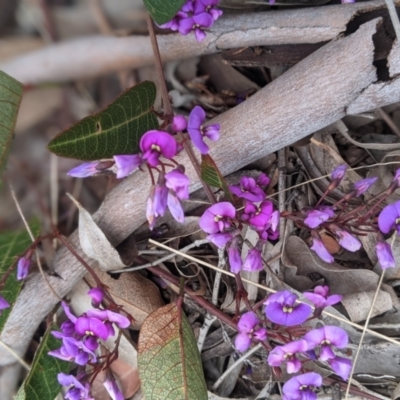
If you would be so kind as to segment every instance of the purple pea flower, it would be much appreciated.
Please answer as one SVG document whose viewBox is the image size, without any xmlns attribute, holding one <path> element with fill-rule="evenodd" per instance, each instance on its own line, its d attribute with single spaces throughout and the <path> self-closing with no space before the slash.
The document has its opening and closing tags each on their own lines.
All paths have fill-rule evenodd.
<svg viewBox="0 0 400 400">
<path fill-rule="evenodd" d="M 256 247 L 253 248 L 253 249 L 249 251 L 243 265 L 243 270 L 252 272 L 255 271 L 259 271 L 263 270 L 263 265 L 261 253 L 261 250 Z"/>
<path fill-rule="evenodd" d="M 305 224 L 309 227 L 313 229 L 321 225 L 322 223 L 335 216 L 335 214 L 331 207 L 325 206 L 326 207 L 321 207 L 318 209 L 314 209 L 308 212 L 307 211 L 307 216 L 304 221 Z"/>
<path fill-rule="evenodd" d="M 97 307 L 100 305 L 103 300 L 104 296 L 104 292 L 102 289 L 98 288 L 93 288 L 88 291 L 88 295 L 92 298 L 92 305 L 96 306 Z"/>
<path fill-rule="evenodd" d="M 329 286 L 316 286 L 313 293 L 307 292 L 303 293 L 304 297 L 313 302 L 316 308 L 324 308 L 338 303 L 342 300 L 342 296 L 337 294 L 329 296 Z"/>
<path fill-rule="evenodd" d="M 58 373 L 57 378 L 58 382 L 63 386 L 70 386 L 70 387 L 65 396 L 66 399 L 71 400 L 77 400 L 88 399 L 89 393 L 89 384 L 84 385 L 76 378 L 72 375 L 68 375 L 64 373 Z"/>
<path fill-rule="evenodd" d="M 235 218 L 236 214 L 236 209 L 231 203 L 227 202 L 221 202 L 213 205 L 206 210 L 201 217 L 199 221 L 199 225 L 201 229 L 207 233 L 211 234 L 223 232 L 227 229 L 231 228 L 232 224 L 231 220 Z"/>
<path fill-rule="evenodd" d="M 108 310 L 100 310 L 92 309 L 87 311 L 87 316 L 97 318 L 102 321 L 106 323 L 107 322 L 115 323 L 119 328 L 124 329 L 128 328 L 131 324 L 129 319 L 126 317 L 118 313 Z"/>
<path fill-rule="evenodd" d="M 103 383 L 104 386 L 112 399 L 113 400 L 124 400 L 125 397 L 124 396 L 118 386 L 116 381 L 113 379 L 106 379 Z"/>
<path fill-rule="evenodd" d="M 2 310 L 3 310 L 10 307 L 10 305 L 7 300 L 0 295 L 0 316 L 2 312 Z"/>
<path fill-rule="evenodd" d="M 201 106 L 195 106 L 191 112 L 189 118 L 187 130 L 192 141 L 199 151 L 203 154 L 208 154 L 209 150 L 208 145 L 204 141 L 204 136 L 213 141 L 217 141 L 219 138 L 219 133 L 220 125 L 218 124 L 209 125 L 204 127 L 203 124 L 205 120 L 206 116 L 205 112 Z"/>
<path fill-rule="evenodd" d="M 253 203 L 246 201 L 245 207 L 242 216 L 242 220 L 246 221 L 258 231 L 262 231 L 268 228 L 272 217 L 273 211 L 273 204 L 270 200 L 265 200 L 258 206 Z"/>
<path fill-rule="evenodd" d="M 240 180 L 240 186 L 229 186 L 230 191 L 237 196 L 253 202 L 258 202 L 263 200 L 266 196 L 264 192 L 257 184 L 254 178 L 244 176 Z"/>
<path fill-rule="evenodd" d="M 167 132 L 155 130 L 152 130 L 145 133 L 141 138 L 140 143 L 140 147 L 143 154 L 142 158 L 152 167 L 156 167 L 160 164 L 159 157 L 163 156 L 168 159 L 172 158 L 176 155 L 178 147 L 177 143 L 174 137 Z"/>
<path fill-rule="evenodd" d="M 396 265 L 395 261 L 390 244 L 384 241 L 378 241 L 376 245 L 376 253 L 380 264 L 382 269 L 384 270 L 388 268 L 394 268 Z"/>
<path fill-rule="evenodd" d="M 378 178 L 377 177 L 373 177 L 371 178 L 367 178 L 359 181 L 354 184 L 354 189 L 356 192 L 356 197 L 358 197 L 362 195 L 364 193 L 376 182 Z"/>
<path fill-rule="evenodd" d="M 356 0 L 341 0 L 341 3 L 344 4 L 351 4 L 356 2 Z"/>
<path fill-rule="evenodd" d="M 378 220 L 378 225 L 381 232 L 385 234 L 389 233 L 393 228 L 396 228 L 398 234 L 400 235 L 400 201 L 390 204 L 384 208 L 379 215 Z"/>
<path fill-rule="evenodd" d="M 177 15 L 170 21 L 168 21 L 168 22 L 158 26 L 163 29 L 171 29 L 172 31 L 176 31 L 179 29 L 179 25 L 182 19 L 186 18 L 189 16 L 182 10 L 177 13 Z"/>
<path fill-rule="evenodd" d="M 257 185 L 261 187 L 265 187 L 269 185 L 270 181 L 269 177 L 268 177 L 263 173 L 261 173 L 258 177 L 256 181 Z"/>
<path fill-rule="evenodd" d="M 100 319 L 96 318 L 92 318 L 84 316 L 82 316 L 76 319 L 75 328 L 77 334 L 84 336 L 88 335 L 98 337 L 103 340 L 107 340 L 110 335 L 109 331 L 105 325 Z"/>
<path fill-rule="evenodd" d="M 335 358 L 335 354 L 332 350 L 331 346 L 334 346 L 340 349 L 345 348 L 348 343 L 348 337 L 347 333 L 343 329 L 336 326 L 324 326 L 324 327 L 310 331 L 304 336 L 304 340 L 308 343 L 308 350 L 312 350 L 321 345 L 320 358 L 322 361 L 326 361 L 330 359 Z"/>
<path fill-rule="evenodd" d="M 167 208 L 168 190 L 165 178 L 164 173 L 160 173 L 158 179 L 157 183 L 155 187 L 153 200 L 154 214 L 155 218 L 162 217 L 165 213 Z"/>
<path fill-rule="evenodd" d="M 333 256 L 329 253 L 322 241 L 315 233 L 313 236 L 313 244 L 310 248 L 324 261 L 328 263 L 332 263 L 334 260 Z"/>
<path fill-rule="evenodd" d="M 178 29 L 181 34 L 186 35 L 193 31 L 194 31 L 195 35 L 197 41 L 200 42 L 204 40 L 206 36 L 204 29 L 211 27 L 213 25 L 214 21 L 213 17 L 207 12 L 204 12 L 199 14 L 194 14 L 190 17 L 184 18 L 180 20 Z"/>
<path fill-rule="evenodd" d="M 314 389 L 322 385 L 322 377 L 318 374 L 313 372 L 309 372 L 292 378 L 287 381 L 283 386 L 283 400 L 316 400 L 317 398 Z"/>
<path fill-rule="evenodd" d="M 189 185 L 190 181 L 188 177 L 184 173 L 184 166 L 179 166 L 179 167 L 169 172 L 165 176 L 166 184 L 167 188 L 173 190 L 178 198 L 183 200 L 189 198 Z"/>
<path fill-rule="evenodd" d="M 185 117 L 181 115 L 177 115 L 173 117 L 172 126 L 171 126 L 174 133 L 178 132 L 183 131 L 187 128 L 187 121 Z"/>
<path fill-rule="evenodd" d="M 99 161 L 94 161 L 92 162 L 86 162 L 79 165 L 70 170 L 67 174 L 68 175 L 73 177 L 82 178 L 91 176 L 99 173 L 100 172 L 97 168 Z"/>
<path fill-rule="evenodd" d="M 235 346 L 238 351 L 243 352 L 247 350 L 250 346 L 253 339 L 261 341 L 265 340 L 267 336 L 266 328 L 262 328 L 255 330 L 256 326 L 260 321 L 256 314 L 252 312 L 247 312 L 241 316 L 237 326 L 239 333 L 235 339 Z"/>
<path fill-rule="evenodd" d="M 333 227 L 333 229 L 339 240 L 339 244 L 344 248 L 349 251 L 353 252 L 357 251 L 361 248 L 361 244 L 360 241 L 348 232 L 337 227 Z"/>
<path fill-rule="evenodd" d="M 306 321 L 311 313 L 311 308 L 309 305 L 301 303 L 296 303 L 297 297 L 296 295 L 287 290 L 283 290 L 272 295 L 263 303 L 266 305 L 265 312 L 266 315 L 269 320 L 275 323 L 286 326 L 292 326 L 301 324 Z"/>
<path fill-rule="evenodd" d="M 349 377 L 351 371 L 351 367 L 352 365 L 351 360 L 341 357 L 335 357 L 327 361 L 330 366 L 335 373 L 340 376 L 343 380 L 347 380 Z"/>
<path fill-rule="evenodd" d="M 17 266 L 17 280 L 22 280 L 26 278 L 29 273 L 29 271 L 31 264 L 31 259 L 29 258 L 22 257 L 20 258 L 19 258 Z"/>
<path fill-rule="evenodd" d="M 241 258 L 241 254 L 238 245 L 238 238 L 234 238 L 227 251 L 230 268 L 230 271 L 235 274 L 237 274 L 241 271 L 243 263 Z"/>
<path fill-rule="evenodd" d="M 296 357 L 296 353 L 304 352 L 307 351 L 307 342 L 302 339 L 300 340 L 294 341 L 282 346 L 278 346 L 273 349 L 269 354 L 268 359 L 268 364 L 273 367 L 280 367 L 282 363 L 287 362 L 286 368 L 288 373 L 290 374 L 298 372 L 301 368 L 302 364 Z"/>
<path fill-rule="evenodd" d="M 143 162 L 142 158 L 140 154 L 136 154 L 134 155 L 116 155 L 112 158 L 114 158 L 115 164 L 117 171 L 116 175 L 117 179 L 123 178 L 129 175 L 139 167 Z"/>
<path fill-rule="evenodd" d="M 341 182 L 344 177 L 346 172 L 348 168 L 348 165 L 346 164 L 342 164 L 337 167 L 332 171 L 331 176 L 332 179 L 335 180 L 337 185 Z"/>
<path fill-rule="evenodd" d="M 176 221 L 180 223 L 184 223 L 184 211 L 181 203 L 179 199 L 175 193 L 171 190 L 168 191 L 167 202 L 168 208 L 171 214 Z"/>
<path fill-rule="evenodd" d="M 79 365 L 85 365 L 90 361 L 95 362 L 97 361 L 96 356 L 94 352 L 98 346 L 97 340 L 86 340 L 82 341 L 66 335 L 60 332 L 52 331 L 52 335 L 57 338 L 62 340 L 62 347 L 56 350 L 48 352 L 48 354 L 54 357 L 59 358 L 66 361 L 73 361 Z"/>
<path fill-rule="evenodd" d="M 219 0 L 197 0 L 195 3 L 194 12 L 195 14 L 199 14 L 204 12 L 208 12 L 213 18 L 214 22 L 215 21 L 223 14 L 222 10 L 216 9 L 215 6 L 217 6 L 219 2 Z"/>
</svg>

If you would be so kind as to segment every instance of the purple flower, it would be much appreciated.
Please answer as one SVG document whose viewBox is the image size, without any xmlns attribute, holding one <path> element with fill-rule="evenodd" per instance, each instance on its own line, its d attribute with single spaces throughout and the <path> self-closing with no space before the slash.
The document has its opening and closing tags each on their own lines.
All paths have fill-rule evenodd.
<svg viewBox="0 0 400 400">
<path fill-rule="evenodd" d="M 178 198 L 183 200 L 189 198 L 189 185 L 190 181 L 188 177 L 184 173 L 184 166 L 179 166 L 179 167 L 169 172 L 165 175 L 166 183 L 167 188 L 173 190 Z"/>
<path fill-rule="evenodd" d="M 63 386 L 71 386 L 67 392 L 64 398 L 71 400 L 78 400 L 87 399 L 89 394 L 89 385 L 83 385 L 78 379 L 71 375 L 68 375 L 64 373 L 58 373 L 57 378 L 58 382 Z"/>
<path fill-rule="evenodd" d="M 328 263 L 332 263 L 334 260 L 333 256 L 329 253 L 322 241 L 322 240 L 314 236 L 313 237 L 313 244 L 310 248 L 317 253 L 318 256 L 324 261 Z"/>
<path fill-rule="evenodd" d="M 339 303 L 342 299 L 342 295 L 333 295 L 329 296 L 329 286 L 316 286 L 313 293 L 307 292 L 303 293 L 304 297 L 305 297 L 314 303 L 315 307 L 319 308 L 323 308 Z"/>
<path fill-rule="evenodd" d="M 284 291 L 278 292 L 270 296 L 264 303 L 266 305 L 265 312 L 266 315 L 269 320 L 275 323 L 286 326 L 293 326 L 304 323 L 311 313 L 311 308 L 309 305 L 301 303 L 296 303 L 297 297 L 296 295 L 285 289 Z"/>
<path fill-rule="evenodd" d="M 182 207 L 182 205 L 179 199 L 176 195 L 172 190 L 168 190 L 167 202 L 168 208 L 170 212 L 174 219 L 180 223 L 184 223 L 184 211 Z"/>
<path fill-rule="evenodd" d="M 97 349 L 98 345 L 97 341 L 79 340 L 73 337 L 67 336 L 60 332 L 56 331 L 52 331 L 52 335 L 57 338 L 62 340 L 62 346 L 60 349 L 48 352 L 48 354 L 54 357 L 59 358 L 66 361 L 73 361 L 79 365 L 86 365 L 90 360 L 96 363 L 96 356 L 93 351 Z"/>
<path fill-rule="evenodd" d="M 204 127 L 203 124 L 205 120 L 206 116 L 205 112 L 201 106 L 195 106 L 191 112 L 189 118 L 187 130 L 191 139 L 194 144 L 202 154 L 208 154 L 209 148 L 204 141 L 204 136 L 211 140 L 216 142 L 219 138 L 219 132 L 220 126 L 219 124 L 215 124 Z"/>
<path fill-rule="evenodd" d="M 152 186 L 150 189 L 149 195 L 147 199 L 146 212 L 146 217 L 148 221 L 150 230 L 154 228 L 156 221 L 155 211 L 154 208 L 154 204 L 155 186 Z"/>
<path fill-rule="evenodd" d="M 75 329 L 78 334 L 82 336 L 90 335 L 98 337 L 103 340 L 107 340 L 110 335 L 109 331 L 105 325 L 100 319 L 82 316 L 77 319 L 75 325 Z"/>
<path fill-rule="evenodd" d="M 124 400 L 124 396 L 118 386 L 116 381 L 114 380 L 106 379 L 103 383 L 112 400 Z"/>
<path fill-rule="evenodd" d="M 333 358 L 328 360 L 328 362 L 333 371 L 338 375 L 344 380 L 348 380 L 351 371 L 351 367 L 352 365 L 351 360 L 345 358 L 339 357 L 335 357 Z"/>
<path fill-rule="evenodd" d="M 244 176 L 240 180 L 240 186 L 230 186 L 229 188 L 232 193 L 241 198 L 254 202 L 258 202 L 263 200 L 266 196 L 263 190 L 258 186 L 254 178 Z"/>
<path fill-rule="evenodd" d="M 275 367 L 280 367 L 282 363 L 287 362 L 286 368 L 288 373 L 292 374 L 298 372 L 301 368 L 302 364 L 296 357 L 296 353 L 304 352 L 307 351 L 307 342 L 301 339 L 301 340 L 294 341 L 282 346 L 278 346 L 273 349 L 269 354 L 268 359 L 268 365 Z"/>
<path fill-rule="evenodd" d="M 134 155 L 116 155 L 113 157 L 114 159 L 117 171 L 116 175 L 117 179 L 123 178 L 129 175 L 140 166 L 143 162 L 142 158 L 140 154 L 136 154 Z"/>
<path fill-rule="evenodd" d="M 214 22 L 215 21 L 223 14 L 222 10 L 216 9 L 215 6 L 219 4 L 219 0 L 196 0 L 195 4 L 194 11 L 195 14 L 199 14 L 204 12 L 208 12 L 213 18 Z"/>
<path fill-rule="evenodd" d="M 10 307 L 10 305 L 7 300 L 0 295 L 0 316 L 2 311 L 3 310 Z"/>
<path fill-rule="evenodd" d="M 258 177 L 256 181 L 257 185 L 263 187 L 265 187 L 269 185 L 270 181 L 269 177 L 268 177 L 263 173 L 261 173 Z"/>
<path fill-rule="evenodd" d="M 384 270 L 388 268 L 394 268 L 396 265 L 394 257 L 392 251 L 391 247 L 387 242 L 383 241 L 378 241 L 376 247 L 376 253 L 380 264 L 382 269 Z"/>
<path fill-rule="evenodd" d="M 333 170 L 331 174 L 331 178 L 336 181 L 338 185 L 342 180 L 343 179 L 348 168 L 348 166 L 347 164 L 344 164 L 340 165 Z"/>
<path fill-rule="evenodd" d="M 261 271 L 263 268 L 263 264 L 262 259 L 261 252 L 262 251 L 255 247 L 253 249 L 249 251 L 243 265 L 243 270 L 246 271 Z"/>
<path fill-rule="evenodd" d="M 102 289 L 98 288 L 93 288 L 88 291 L 88 295 L 92 298 L 92 304 L 96 306 L 100 305 L 103 300 L 104 296 L 104 292 Z"/>
<path fill-rule="evenodd" d="M 273 212 L 273 204 L 270 200 L 265 200 L 258 206 L 253 203 L 246 201 L 245 207 L 242 215 L 242 219 L 246 221 L 257 230 L 260 231 L 267 229 L 270 225 L 271 220 Z"/>
<path fill-rule="evenodd" d="M 348 337 L 347 333 L 343 329 L 336 326 L 324 326 L 324 327 L 310 331 L 304 336 L 304 340 L 308 343 L 308 350 L 312 350 L 321 345 L 320 358 L 322 361 L 326 361 L 335 357 L 335 355 L 332 350 L 330 346 L 334 346 L 341 349 L 346 347 L 348 343 Z"/>
<path fill-rule="evenodd" d="M 199 42 L 203 41 L 206 35 L 204 31 L 205 28 L 209 28 L 213 25 L 214 21 L 213 17 L 207 12 L 204 12 L 199 14 L 195 14 L 191 17 L 181 19 L 179 23 L 179 29 L 178 27 L 179 32 L 183 35 L 187 35 L 192 31 L 194 31 L 197 41 Z"/>
<path fill-rule="evenodd" d="M 142 158 L 152 167 L 157 167 L 160 163 L 159 159 L 161 155 L 168 159 L 172 158 L 176 155 L 177 151 L 177 143 L 174 137 L 167 132 L 155 130 L 152 130 L 145 133 L 141 138 L 140 143 L 140 147 L 143 153 Z"/>
<path fill-rule="evenodd" d="M 400 201 L 395 202 L 397 203 L 390 204 L 384 208 L 379 215 L 378 220 L 378 225 L 381 232 L 385 234 L 389 233 L 393 228 L 396 228 L 398 234 L 400 235 Z"/>
<path fill-rule="evenodd" d="M 397 185 L 395 186 L 400 187 L 400 168 L 396 170 L 395 175 L 393 179 L 393 182 Z"/>
<path fill-rule="evenodd" d="M 100 172 L 97 168 L 99 161 L 95 161 L 91 162 L 86 162 L 79 165 L 70 170 L 67 174 L 70 176 L 80 178 L 88 177 L 99 173 Z"/>
<path fill-rule="evenodd" d="M 371 178 L 367 178 L 359 181 L 354 184 L 354 189 L 356 192 L 356 197 L 358 197 L 364 193 L 375 183 L 378 178 L 377 177 L 373 177 Z"/>
<path fill-rule="evenodd" d="M 201 229 L 207 233 L 211 234 L 224 232 L 227 229 L 231 228 L 232 224 L 231 220 L 235 218 L 236 214 L 236 209 L 231 203 L 227 202 L 221 202 L 213 205 L 206 210 L 201 217 L 199 221 L 199 225 Z"/>
<path fill-rule="evenodd" d="M 304 222 L 307 226 L 313 229 L 321 225 L 322 223 L 335 216 L 334 212 L 332 208 L 325 206 L 327 207 L 321 207 L 318 209 L 314 209 L 308 212 Z"/>
<path fill-rule="evenodd" d="M 283 386 L 283 400 L 316 400 L 317 398 L 314 389 L 322 385 L 322 377 L 318 374 L 313 372 L 309 372 L 292 378 L 287 381 Z"/>
<path fill-rule="evenodd" d="M 360 241 L 348 232 L 339 228 L 333 228 L 339 240 L 339 244 L 344 248 L 349 251 L 353 252 L 357 251 L 361 248 L 361 244 Z"/>
<path fill-rule="evenodd" d="M 261 328 L 257 330 L 254 329 L 260 321 L 254 312 L 247 312 L 241 316 L 237 326 L 239 333 L 235 339 L 235 346 L 238 351 L 243 352 L 247 350 L 250 346 L 253 338 L 254 339 L 261 341 L 265 340 L 267 336 L 266 328 Z"/>
<path fill-rule="evenodd" d="M 154 214 L 155 218 L 162 217 L 165 213 L 167 208 L 168 190 L 166 186 L 166 182 L 164 174 L 160 172 L 157 183 L 155 187 L 153 200 Z"/>
<path fill-rule="evenodd" d="M 177 31 L 179 27 L 179 24 L 182 19 L 187 18 L 187 14 L 182 10 L 182 11 L 178 12 L 176 16 L 170 21 L 164 24 L 158 26 L 163 29 L 170 29 L 173 31 Z"/>
<path fill-rule="evenodd" d="M 92 309 L 87 311 L 87 316 L 96 318 L 104 322 L 108 322 L 115 323 L 119 328 L 124 329 L 129 327 L 131 323 L 130 324 L 130 320 L 126 317 L 118 313 L 108 310 L 100 310 Z"/>
<path fill-rule="evenodd" d="M 341 0 L 341 3 L 344 4 L 351 4 L 356 2 L 356 0 Z"/>
<path fill-rule="evenodd" d="M 29 271 L 31 264 L 31 259 L 29 258 L 22 257 L 18 260 L 17 269 L 17 280 L 22 280 L 26 278 L 29 272 Z"/>
<path fill-rule="evenodd" d="M 187 127 L 187 121 L 185 117 L 181 115 L 177 115 L 173 117 L 172 126 L 172 131 L 175 133 L 180 131 L 184 131 Z"/>
<path fill-rule="evenodd" d="M 231 272 L 237 274 L 241 271 L 243 263 L 242 264 L 241 254 L 238 245 L 238 240 L 234 239 L 229 247 L 227 252 L 228 254 L 228 258 Z"/>
</svg>

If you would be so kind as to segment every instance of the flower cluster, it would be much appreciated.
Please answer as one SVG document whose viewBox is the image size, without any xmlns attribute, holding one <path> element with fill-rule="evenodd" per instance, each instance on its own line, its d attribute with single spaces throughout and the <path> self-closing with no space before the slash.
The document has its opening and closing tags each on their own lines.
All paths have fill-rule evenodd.
<svg viewBox="0 0 400 400">
<path fill-rule="evenodd" d="M 242 315 L 237 325 L 238 333 L 235 339 L 235 348 L 242 353 L 248 349 L 253 341 L 264 342 L 269 337 L 271 345 L 278 337 L 280 341 L 287 340 L 286 344 L 274 346 L 270 351 L 266 362 L 277 370 L 285 364 L 288 374 L 297 373 L 302 370 L 304 365 L 311 360 L 318 360 L 327 364 L 338 375 L 344 380 L 348 379 L 351 368 L 351 361 L 345 358 L 336 356 L 333 349 L 345 349 L 348 344 L 348 335 L 343 329 L 333 326 L 326 326 L 308 331 L 303 337 L 301 329 L 296 334 L 296 327 L 304 323 L 310 318 L 312 311 L 311 306 L 298 302 L 297 295 L 286 290 L 270 295 L 264 303 L 265 307 L 264 312 L 267 320 L 263 321 L 253 312 L 248 312 Z M 322 377 L 318 374 L 310 372 L 290 378 L 283 387 L 284 399 L 316 399 L 314 389 L 322 385 Z M 338 295 L 329 295 L 329 288 L 325 286 L 317 286 L 313 293 L 305 293 L 305 296 L 313 302 L 317 309 L 338 303 L 342 297 Z M 289 337 L 274 334 L 281 326 L 292 327 Z"/>
<path fill-rule="evenodd" d="M 171 21 L 159 26 L 162 28 L 170 29 L 178 32 L 183 35 L 187 35 L 192 32 L 194 32 L 197 41 L 200 42 L 204 40 L 206 36 L 204 30 L 210 28 L 218 18 L 222 15 L 222 11 L 216 8 L 220 0 L 187 0 L 175 17 Z"/>
<path fill-rule="evenodd" d="M 129 327 L 130 323 L 129 319 L 119 313 L 110 310 L 99 308 L 104 294 L 101 289 L 96 288 L 90 290 L 88 294 L 92 297 L 92 304 L 95 308 L 90 310 L 78 317 L 73 314 L 66 303 L 62 301 L 62 306 L 68 319 L 61 326 L 61 331 L 52 331 L 52 335 L 62 341 L 62 345 L 59 349 L 51 351 L 47 354 L 66 361 L 72 362 L 83 368 L 88 364 L 93 365 L 99 361 L 96 352 L 102 342 L 115 335 L 115 330 L 114 325 L 122 329 Z M 86 373 L 83 373 L 77 377 L 71 375 L 61 374 L 58 375 L 58 380 L 61 385 L 69 387 L 66 398 L 75 400 L 86 399 L 92 399 L 89 396 L 90 385 L 88 383 L 88 377 Z M 115 391 L 118 386 L 109 385 L 111 389 Z M 122 396 L 119 392 L 115 392 L 117 396 Z"/>
<path fill-rule="evenodd" d="M 278 237 L 279 212 L 275 210 L 272 202 L 266 199 L 265 188 L 270 183 L 269 179 L 265 174 L 261 174 L 257 179 L 245 176 L 241 178 L 239 186 L 229 186 L 231 193 L 244 200 L 244 208 L 242 212 L 238 214 L 234 205 L 229 202 L 221 202 L 213 205 L 206 210 L 201 217 L 199 223 L 200 228 L 205 232 L 209 234 L 207 237 L 212 243 L 219 247 L 227 246 L 227 250 L 231 272 L 238 274 L 241 270 L 250 271 L 258 271 L 263 269 L 262 254 L 262 249 L 267 239 L 274 240 Z M 240 227 L 245 224 L 257 232 L 259 238 L 254 248 L 249 251 L 245 260 L 241 260 L 240 243 Z"/>
<path fill-rule="evenodd" d="M 129 155 L 115 155 L 111 161 L 97 161 L 84 163 L 70 170 L 68 174 L 74 177 L 87 177 L 108 170 L 115 172 L 118 180 L 126 177 L 144 165 L 148 166 L 153 184 L 151 186 L 147 203 L 146 215 L 149 223 L 150 229 L 154 228 L 157 218 L 164 216 L 168 208 L 173 217 L 180 223 L 184 223 L 184 212 L 181 201 L 189 199 L 189 179 L 185 172 L 184 166 L 177 163 L 173 158 L 178 154 L 182 147 L 173 134 L 186 131 L 193 143 L 202 154 L 207 154 L 209 150 L 208 146 L 205 142 L 205 138 L 215 141 L 219 139 L 219 124 L 204 125 L 207 113 L 199 106 L 195 106 L 191 112 L 187 121 L 184 116 L 178 115 L 174 117 L 171 126 L 172 134 L 159 130 L 152 130 L 145 133 L 141 138 L 139 145 L 141 153 Z M 165 163 L 162 158 L 172 161 L 177 167 L 166 173 L 166 168 L 171 165 Z M 159 174 L 156 182 L 153 173 L 154 169 Z"/>
<path fill-rule="evenodd" d="M 386 206 L 380 211 L 380 204 L 400 186 L 400 169 L 396 171 L 394 178 L 387 189 L 364 204 L 357 206 L 352 206 L 349 201 L 362 195 L 370 189 L 373 184 L 377 181 L 376 177 L 363 179 L 355 183 L 352 189 L 340 200 L 330 206 L 321 204 L 322 200 L 333 190 L 338 186 L 344 177 L 347 169 L 346 165 L 340 165 L 331 174 L 332 181 L 327 190 L 313 209 L 303 209 L 296 213 L 281 213 L 284 217 L 292 219 L 300 226 L 310 229 L 312 241 L 311 249 L 325 262 L 331 263 L 335 260 L 326 247 L 319 232 L 324 232 L 335 238 L 340 246 L 349 251 L 354 252 L 361 248 L 361 243 L 356 236 L 365 234 L 364 232 L 375 232 L 377 238 L 376 253 L 382 269 L 390 268 L 395 266 L 395 262 L 391 247 L 383 237 L 395 229 L 400 235 L 400 201 Z M 378 223 L 376 225 L 376 216 L 379 211 Z"/>
</svg>

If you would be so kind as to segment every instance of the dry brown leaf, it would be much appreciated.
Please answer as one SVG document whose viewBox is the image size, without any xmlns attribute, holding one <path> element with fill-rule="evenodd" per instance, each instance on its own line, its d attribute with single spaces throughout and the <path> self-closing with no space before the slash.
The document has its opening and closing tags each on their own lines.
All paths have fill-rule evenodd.
<svg viewBox="0 0 400 400">
<path fill-rule="evenodd" d="M 346 300 L 343 304 L 354 322 L 363 320 L 366 316 L 364 312 L 361 312 L 366 303 L 370 304 L 369 297 L 366 293 L 375 291 L 377 287 L 379 276 L 372 271 L 360 269 L 354 270 L 343 267 L 336 263 L 329 264 L 320 259 L 306 244 L 303 240 L 292 235 L 288 240 L 284 251 L 283 260 L 288 269 L 285 272 L 285 281 L 297 290 L 305 290 L 304 280 L 311 282 L 309 278 L 310 274 L 317 273 L 324 277 L 332 293 L 346 295 Z M 374 315 L 376 315 L 390 310 L 392 306 L 390 295 L 380 290 L 379 297 L 380 301 L 376 304 Z M 359 308 L 360 313 L 353 311 Z"/>
<path fill-rule="evenodd" d="M 109 287 L 109 291 L 116 303 L 124 307 L 124 310 L 131 315 L 135 320 L 134 329 L 140 329 L 143 322 L 150 313 L 164 305 L 158 288 L 154 283 L 137 272 L 123 273 L 118 280 L 113 278 L 105 272 L 97 269 L 96 272 L 102 282 Z M 90 285 L 94 285 L 93 279 L 89 274 L 85 278 Z"/>
<path fill-rule="evenodd" d="M 107 271 L 124 268 L 127 266 L 122 261 L 116 249 L 111 244 L 106 237 L 103 232 L 94 221 L 91 215 L 83 208 L 81 204 L 77 201 L 67 192 L 68 196 L 78 208 L 79 212 L 79 238 L 82 249 L 87 256 L 97 261 L 103 270 Z"/>
</svg>

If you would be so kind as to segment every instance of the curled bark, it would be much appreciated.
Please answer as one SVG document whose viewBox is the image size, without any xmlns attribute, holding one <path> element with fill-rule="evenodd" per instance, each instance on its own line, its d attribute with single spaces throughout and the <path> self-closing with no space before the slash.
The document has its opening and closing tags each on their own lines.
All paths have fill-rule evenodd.
<svg viewBox="0 0 400 400">
<path fill-rule="evenodd" d="M 280 10 L 276 12 L 247 13 L 227 16 L 218 20 L 203 42 L 197 43 L 193 35 L 183 37 L 178 34 L 158 35 L 159 45 L 163 61 L 176 60 L 189 57 L 213 53 L 236 47 L 276 45 L 325 42 L 337 38 L 348 29 L 349 24 L 358 16 L 368 13 L 370 20 L 372 12 L 380 13 L 385 7 L 384 1 L 374 1 L 343 6 L 339 5 L 291 10 Z M 89 78 L 116 71 L 136 68 L 154 64 L 154 59 L 149 37 L 145 36 L 116 37 L 93 36 L 72 41 L 58 43 L 0 64 L 0 69 L 25 84 L 37 84 L 45 82 L 66 81 L 76 79 Z"/>
</svg>

